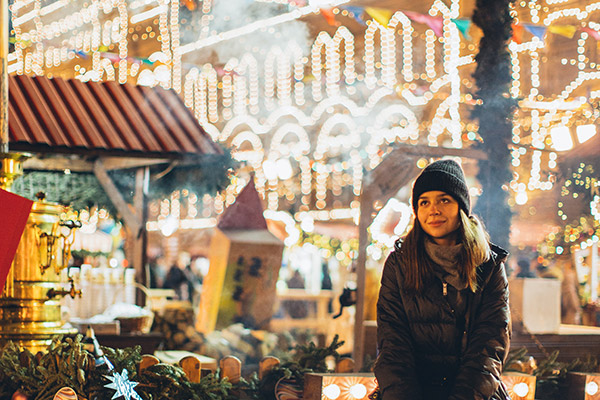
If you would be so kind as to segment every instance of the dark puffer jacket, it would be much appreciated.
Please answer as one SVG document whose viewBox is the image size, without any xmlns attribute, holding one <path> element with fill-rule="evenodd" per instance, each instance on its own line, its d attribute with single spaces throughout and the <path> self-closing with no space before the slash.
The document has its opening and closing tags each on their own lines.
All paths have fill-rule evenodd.
<svg viewBox="0 0 600 400">
<path fill-rule="evenodd" d="M 501 380 L 502 367 L 509 350 L 511 330 L 508 296 L 508 283 L 504 266 L 507 252 L 492 245 L 492 258 L 477 268 L 478 290 L 474 293 L 468 289 L 459 291 L 435 278 L 419 293 L 409 293 L 403 290 L 403 274 L 402 251 L 398 242 L 395 249 L 386 260 L 377 307 L 377 338 L 379 353 L 374 369 L 383 400 L 503 400 L 510 399 Z M 457 316 L 451 304 L 466 304 L 463 316 Z"/>
</svg>

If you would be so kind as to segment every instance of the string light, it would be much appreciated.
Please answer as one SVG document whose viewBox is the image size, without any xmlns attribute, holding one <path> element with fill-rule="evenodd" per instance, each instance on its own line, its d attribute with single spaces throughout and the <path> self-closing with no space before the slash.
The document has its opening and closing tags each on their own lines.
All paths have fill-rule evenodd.
<svg viewBox="0 0 600 400">
<path fill-rule="evenodd" d="M 268 183 L 261 168 L 265 152 L 294 160 L 302 205 L 310 206 L 311 188 L 319 176 L 320 200 L 327 200 L 322 187 L 343 194 L 345 186 L 351 186 L 353 196 L 359 196 L 363 171 L 377 167 L 384 155 L 379 148 L 393 142 L 460 148 L 468 145 L 461 113 L 466 96 L 462 92 L 469 83 L 461 80 L 459 68 L 474 63 L 475 46 L 461 46 L 461 37 L 451 19 L 459 17 L 460 1 L 453 0 L 448 3 L 436 0 L 428 11 L 429 15 L 443 18 L 443 35 L 439 38 L 422 24 L 415 24 L 401 10 L 394 13 L 386 28 L 374 21 L 368 21 L 362 40 L 364 44 L 364 76 L 355 71 L 355 36 L 343 25 L 332 36 L 321 31 L 307 53 L 295 44 L 266 49 L 267 57 L 260 61 L 249 53 L 226 61 L 222 70 L 210 64 L 189 69 L 182 62 L 182 56 L 198 50 L 198 41 L 192 45 L 181 43 L 179 0 L 133 1 L 91 2 L 81 9 L 49 22 L 58 9 L 63 10 L 69 2 L 62 0 L 43 6 L 41 0 L 16 0 L 12 7 L 16 50 L 9 55 L 9 71 L 40 74 L 73 60 L 75 52 L 89 52 L 91 66 L 82 60 L 74 69 L 81 78 L 127 81 L 134 77 L 141 80 L 145 70 L 165 68 L 169 78 L 158 83 L 181 92 L 185 103 L 215 140 L 234 145 L 236 156 L 256 167 L 263 191 L 281 194 L 285 187 Z M 582 31 L 576 41 L 577 55 L 564 61 L 576 65 L 576 74 L 557 95 L 544 97 L 539 93 L 547 42 L 535 38 L 520 44 L 510 42 L 513 81 L 510 90 L 511 97 L 524 99 L 518 116 L 530 118 L 531 124 L 514 123 L 513 131 L 512 165 L 520 171 L 509 184 L 513 191 L 548 190 L 552 184 L 551 176 L 542 176 L 542 171 L 556 169 L 557 154 L 546 150 L 552 146 L 550 131 L 558 123 L 571 126 L 588 100 L 571 97 L 581 86 L 600 77 L 600 73 L 588 58 L 591 36 Z M 129 60 L 129 25 L 152 7 L 157 8 L 153 24 L 157 29 L 161 58 L 151 67 Z M 564 8 L 549 13 L 543 18 L 537 1 L 523 2 L 524 6 L 515 6 L 520 17 L 533 23 L 539 20 L 547 27 L 569 17 L 598 31 L 600 25 L 589 19 L 592 13 L 600 9 L 600 1 L 579 7 L 563 6 L 562 0 L 547 2 Z M 212 0 L 204 0 L 201 6 L 199 45 L 227 40 L 233 34 L 247 34 L 254 26 L 224 35 L 211 33 Z M 300 7 L 301 13 L 286 13 L 283 18 L 268 20 L 272 26 L 301 17 L 308 8 Z M 117 46 L 118 60 L 115 64 L 100 50 L 113 45 Z M 417 116 L 427 107 L 432 108 L 433 118 L 420 124 Z M 525 134 L 531 135 L 531 151 L 522 145 Z M 347 155 L 344 167 L 337 158 L 341 147 Z M 313 159 L 319 159 L 320 171 L 316 173 L 310 164 Z M 390 107 L 386 102 L 393 96 L 403 102 Z M 55 38 L 66 39 L 58 46 L 47 41 Z M 423 42 L 425 51 L 415 51 L 414 46 Z M 318 126 L 320 134 L 312 137 L 308 133 Z M 100 18 L 100 10 L 107 16 L 116 11 L 109 19 Z M 375 127 L 363 122 L 375 120 Z M 300 147 L 294 153 L 292 142 Z M 225 197 L 214 203 L 225 204 Z M 310 105 L 311 114 L 303 109 Z M 589 124 L 597 117 L 591 114 Z M 241 150 L 243 144 L 252 150 Z"/>
</svg>

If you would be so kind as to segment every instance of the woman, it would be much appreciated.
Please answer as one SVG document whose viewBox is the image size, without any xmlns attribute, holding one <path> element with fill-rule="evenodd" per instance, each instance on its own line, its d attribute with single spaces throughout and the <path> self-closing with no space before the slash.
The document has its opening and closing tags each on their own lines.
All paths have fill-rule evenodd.
<svg viewBox="0 0 600 400">
<path fill-rule="evenodd" d="M 385 264 L 377 307 L 377 337 L 379 354 L 374 369 L 379 386 L 380 395 L 383 400 L 503 400 L 510 399 L 501 380 L 502 367 L 508 353 L 511 330 L 508 300 L 508 284 L 503 263 L 508 253 L 489 243 L 487 234 L 482 225 L 470 212 L 469 192 L 461 167 L 452 160 L 442 160 L 433 163 L 423 170 L 413 186 L 412 203 L 416 216 L 413 227 L 403 240 L 397 241 Z"/>
</svg>

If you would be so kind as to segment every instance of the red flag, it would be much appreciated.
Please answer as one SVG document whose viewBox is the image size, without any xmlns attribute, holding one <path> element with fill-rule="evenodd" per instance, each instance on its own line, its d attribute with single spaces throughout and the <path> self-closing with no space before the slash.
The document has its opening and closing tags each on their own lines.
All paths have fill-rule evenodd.
<svg viewBox="0 0 600 400">
<path fill-rule="evenodd" d="M 27 199 L 4 190 L 0 188 L 0 221 L 2 221 L 2 229 L 0 229 L 0 290 L 3 290 L 15 254 L 32 207 L 33 201 Z"/>
</svg>

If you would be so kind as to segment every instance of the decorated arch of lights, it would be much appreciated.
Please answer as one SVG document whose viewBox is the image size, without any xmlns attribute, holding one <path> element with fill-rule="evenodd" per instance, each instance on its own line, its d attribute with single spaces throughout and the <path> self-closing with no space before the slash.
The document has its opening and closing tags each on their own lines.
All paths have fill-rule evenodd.
<svg viewBox="0 0 600 400">
<path fill-rule="evenodd" d="M 461 1 L 432 1 L 424 14 L 402 9 L 376 10 L 375 14 L 343 0 L 318 5 L 310 1 L 256 0 L 255 5 L 279 10 L 261 19 L 240 21 L 237 26 L 218 31 L 215 1 L 152 0 L 72 1 L 15 0 L 11 5 L 15 50 L 9 54 L 9 72 L 74 77 L 83 80 L 111 80 L 171 88 L 179 93 L 213 139 L 233 149 L 233 155 L 255 173 L 257 189 L 266 197 L 268 210 L 293 210 L 297 221 L 309 215 L 315 219 L 357 218 L 363 173 L 378 166 L 391 143 L 466 149 L 479 139 L 476 125 L 468 119 L 475 90 L 472 77 L 480 32 L 472 25 Z M 521 99 L 512 137 L 512 204 L 524 204 L 533 193 L 552 189 L 561 151 L 593 135 L 598 112 L 600 65 L 597 59 L 600 24 L 595 22 L 600 14 L 600 2 L 555 0 L 515 2 L 515 35 L 509 45 L 513 75 L 511 96 Z M 199 199 L 192 193 L 180 192 L 152 207 L 158 219 L 148 226 L 155 230 L 169 218 L 177 218 L 180 228 L 210 226 L 212 218 L 232 202 L 247 180 L 241 174 L 222 195 Z M 209 51 L 262 32 L 277 37 L 279 29 L 287 24 L 316 20 L 319 14 L 333 14 L 337 26 L 313 35 L 308 44 L 282 36 L 280 41 L 248 43 L 245 50 L 225 59 L 214 60 Z M 185 29 L 196 32 L 191 41 Z"/>
</svg>

